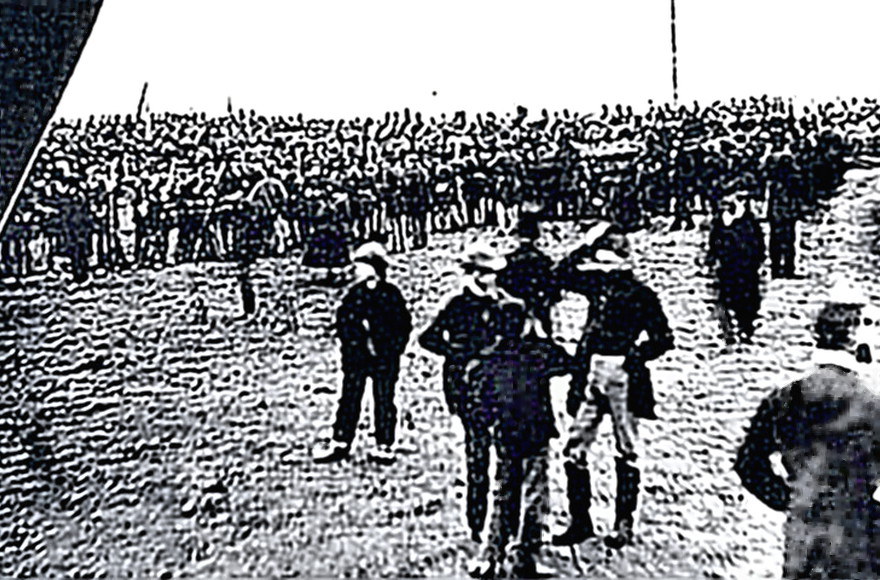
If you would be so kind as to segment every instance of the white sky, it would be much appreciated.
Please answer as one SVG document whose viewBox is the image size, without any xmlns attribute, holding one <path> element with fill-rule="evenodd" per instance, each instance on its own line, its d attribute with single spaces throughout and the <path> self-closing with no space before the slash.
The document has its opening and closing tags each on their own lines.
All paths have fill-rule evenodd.
<svg viewBox="0 0 880 580">
<path fill-rule="evenodd" d="M 224 112 L 228 95 L 236 108 L 253 108 L 263 113 L 345 116 L 372 114 L 409 107 L 429 113 L 461 109 L 506 111 L 521 103 L 529 107 L 589 111 L 604 102 L 642 104 L 649 99 L 672 100 L 669 0 L 163 0 L 105 0 L 98 22 L 57 112 L 63 116 L 135 112 L 142 84 L 149 80 L 148 102 L 153 110 Z M 768 93 L 807 98 L 880 94 L 880 76 L 875 72 L 880 50 L 880 2 L 871 0 L 677 0 L 680 92 L 682 100 L 722 98 Z"/>
</svg>

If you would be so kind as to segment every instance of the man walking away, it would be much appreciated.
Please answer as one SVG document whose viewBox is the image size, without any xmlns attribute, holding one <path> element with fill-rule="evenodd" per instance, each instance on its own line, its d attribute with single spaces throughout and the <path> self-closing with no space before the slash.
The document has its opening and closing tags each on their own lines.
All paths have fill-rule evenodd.
<svg viewBox="0 0 880 580">
<path fill-rule="evenodd" d="M 558 436 L 550 393 L 549 381 L 551 376 L 569 373 L 573 360 L 562 348 L 551 341 L 538 318 L 532 317 L 526 320 L 525 328 L 501 329 L 508 334 L 500 337 L 497 343 L 469 375 L 484 395 L 484 404 L 493 426 L 493 440 L 498 458 L 496 473 L 498 488 L 483 558 L 470 574 L 482 577 L 493 576 L 502 570 L 510 572 L 513 577 L 534 578 L 540 576 L 536 560 L 540 549 L 543 523 L 549 507 L 548 468 L 548 448 L 551 439 Z"/>
<path fill-rule="evenodd" d="M 399 289 L 385 280 L 388 266 L 382 246 L 369 242 L 356 250 L 352 255 L 357 282 L 348 292 L 337 311 L 336 330 L 341 346 L 343 381 L 333 438 L 328 445 L 315 449 L 314 458 L 318 463 L 337 461 L 347 457 L 354 439 L 367 379 L 371 379 L 374 399 L 376 448 L 369 452 L 368 458 L 376 463 L 388 464 L 394 461 L 392 446 L 395 440 L 397 410 L 394 402 L 395 386 L 399 374 L 400 360 L 412 329 L 410 313 Z"/>
<path fill-rule="evenodd" d="M 464 430 L 467 471 L 467 519 L 473 540 L 479 543 L 488 508 L 490 436 L 490 422 L 481 399 L 481 393 L 467 380 L 466 371 L 470 362 L 479 360 L 484 349 L 494 344 L 497 336 L 504 335 L 503 328 L 520 328 L 524 323 L 524 305 L 501 290 L 497 284 L 497 273 L 505 267 L 506 261 L 495 253 L 494 249 L 484 244 L 475 244 L 468 253 L 469 258 L 463 267 L 468 276 L 464 282 L 464 289 L 449 301 L 431 325 L 420 337 L 421 346 L 431 352 L 444 357 L 443 384 L 445 399 L 451 413 L 460 418 Z"/>
<path fill-rule="evenodd" d="M 721 213 L 713 222 L 710 233 L 707 263 L 715 272 L 717 284 L 718 311 L 725 340 L 729 344 L 735 344 L 738 339 L 750 343 L 761 303 L 760 284 L 760 269 L 765 257 L 765 247 L 763 233 L 754 215 L 748 207 L 744 191 L 735 191 L 732 195 L 726 196 L 721 202 Z"/>
<path fill-rule="evenodd" d="M 846 292 L 832 291 L 831 299 L 820 312 L 814 327 L 816 368 L 806 377 L 775 391 L 762 401 L 748 428 L 744 441 L 738 451 L 735 469 L 746 489 L 772 509 L 787 512 L 783 577 L 790 578 L 875 578 L 880 577 L 880 440 L 880 392 L 875 378 L 867 375 L 876 342 L 876 331 L 868 326 L 878 319 L 875 313 L 868 315 L 865 298 Z M 780 453 L 786 477 L 774 473 L 770 457 Z"/>
</svg>

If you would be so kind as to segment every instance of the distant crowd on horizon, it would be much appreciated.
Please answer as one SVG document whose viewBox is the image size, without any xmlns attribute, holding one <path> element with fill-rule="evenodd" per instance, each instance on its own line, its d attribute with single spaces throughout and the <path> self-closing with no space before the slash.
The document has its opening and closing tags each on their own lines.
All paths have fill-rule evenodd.
<svg viewBox="0 0 880 580">
<path fill-rule="evenodd" d="M 766 202 L 771 183 L 787 182 L 797 194 L 797 220 L 805 217 L 835 190 L 852 153 L 870 153 L 874 148 L 871 120 L 880 105 L 875 98 L 798 107 L 784 99 L 765 97 L 689 106 L 653 105 L 642 114 L 620 105 L 585 115 L 567 111 L 532 114 L 522 107 L 511 113 L 458 113 L 429 118 L 406 110 L 375 119 L 325 120 L 261 115 L 241 110 L 217 118 L 198 113 L 118 115 L 55 121 L 46 132 L 0 245 L 4 276 L 20 276 L 66 268 L 79 281 L 98 271 L 210 260 L 246 262 L 303 248 L 309 265 L 338 265 L 346 260 L 349 247 L 364 241 L 381 241 L 394 252 L 426 246 L 431 232 L 500 225 L 509 232 L 524 204 L 540 206 L 545 220 L 602 217 L 631 232 L 652 224 L 657 217 L 671 217 L 673 229 L 694 227 L 696 214 L 716 214 L 721 193 L 733 178 L 759 202 Z"/>
</svg>

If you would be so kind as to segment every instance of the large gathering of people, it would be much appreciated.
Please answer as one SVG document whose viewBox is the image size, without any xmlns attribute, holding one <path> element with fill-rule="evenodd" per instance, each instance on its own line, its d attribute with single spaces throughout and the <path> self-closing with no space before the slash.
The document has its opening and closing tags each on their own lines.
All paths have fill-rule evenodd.
<svg viewBox="0 0 880 580">
<path fill-rule="evenodd" d="M 669 216 L 673 228 L 693 227 L 695 213 L 714 214 L 721 202 L 716 193 L 728 179 L 741 178 L 750 197 L 767 202 L 775 273 L 791 276 L 796 226 L 835 186 L 841 164 L 853 148 L 874 146 L 861 132 L 877 105 L 869 100 L 798 107 L 788 100 L 764 98 L 687 106 L 653 105 L 638 113 L 628 106 L 607 107 L 597 114 L 519 110 L 505 114 L 457 114 L 427 118 L 407 110 L 375 119 L 330 120 L 264 116 L 239 110 L 220 117 L 158 113 L 56 121 L 50 126 L 22 185 L 18 208 L 0 241 L 4 274 L 20 276 L 67 268 L 80 281 L 97 272 L 130 267 L 158 266 L 205 260 L 247 261 L 249 256 L 283 255 L 302 247 L 306 265 L 336 265 L 348 259 L 344 249 L 365 241 L 385 241 L 393 252 L 426 246 L 430 232 L 458 230 L 479 225 L 513 227 L 522 204 L 541 203 L 544 215 L 563 219 L 599 215 L 631 232 Z"/>
<path fill-rule="evenodd" d="M 250 315 L 258 300 L 248 272 L 257 259 L 295 255 L 307 267 L 350 267 L 355 280 L 337 306 L 335 326 L 343 376 L 332 435 L 311 450 L 315 463 L 341 462 L 351 455 L 367 383 L 373 391 L 375 443 L 368 459 L 385 467 L 395 462 L 397 411 L 394 401 L 401 359 L 414 331 L 411 305 L 388 275 L 389 253 L 427 246 L 432 234 L 491 225 L 515 237 L 519 245 L 506 256 L 484 242 L 472 245 L 461 263 L 461 287 L 417 335 L 417 346 L 442 359 L 442 392 L 448 412 L 462 425 L 466 463 L 465 519 L 479 555 L 469 571 L 476 577 L 538 577 L 549 498 L 549 464 L 558 458 L 566 475 L 567 528 L 549 540 L 555 546 L 576 546 L 593 539 L 591 454 L 604 419 L 610 418 L 614 440 L 616 489 L 613 532 L 601 540 L 608 550 L 620 550 L 634 543 L 641 482 L 639 422 L 657 419 L 651 363 L 677 347 L 658 293 L 635 275 L 632 233 L 651 227 L 708 230 L 705 264 L 714 278 L 720 329 L 729 346 L 752 341 L 760 311 L 763 264 L 776 279 L 796 277 L 798 225 L 836 194 L 855 153 L 871 154 L 873 145 L 859 130 L 879 106 L 870 100 L 795 107 L 789 100 L 763 98 L 690 106 L 652 105 L 640 113 L 621 105 L 590 116 L 549 112 L 426 117 L 406 111 L 375 119 L 334 120 L 270 117 L 240 111 L 221 116 L 158 114 L 56 122 L 51 126 L 26 179 L 16 212 L 0 243 L 4 273 L 15 278 L 62 269 L 77 285 L 105 272 L 204 261 L 239 263 L 243 310 Z M 823 546 L 831 531 L 815 530 L 807 504 L 824 502 L 805 483 L 818 473 L 803 452 L 820 444 L 836 452 L 840 486 L 852 480 L 840 462 L 880 452 L 871 418 L 879 396 L 851 374 L 872 358 L 869 347 L 854 333 L 868 323 L 853 300 L 828 306 L 816 324 L 817 347 L 832 352 L 816 374 L 771 396 L 757 412 L 735 466 L 746 487 L 775 509 L 791 510 L 791 534 L 810 535 L 811 548 L 790 547 L 785 572 L 793 576 L 815 569 L 861 576 L 880 574 L 872 549 L 880 508 L 864 496 L 872 469 L 859 464 L 857 497 L 846 497 L 843 517 L 860 519 L 862 567 L 854 567 Z M 554 309 L 564 294 L 580 294 L 590 305 L 577 347 L 569 352 L 554 341 Z M 536 245 L 547 220 L 580 220 L 582 243 L 561 260 L 553 260 Z M 568 376 L 568 427 L 558 425 L 550 394 L 550 378 Z M 792 484 L 769 472 L 767 454 L 780 450 L 792 467 Z M 550 442 L 565 437 L 563 456 L 552 457 Z"/>
</svg>

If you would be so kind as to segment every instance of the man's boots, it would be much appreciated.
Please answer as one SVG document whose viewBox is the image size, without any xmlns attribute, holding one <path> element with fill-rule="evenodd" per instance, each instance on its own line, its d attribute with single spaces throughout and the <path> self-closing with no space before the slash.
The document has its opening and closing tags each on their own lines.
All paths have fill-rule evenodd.
<svg viewBox="0 0 880 580">
<path fill-rule="evenodd" d="M 565 463 L 565 470 L 567 478 L 567 493 L 571 522 L 569 528 L 563 533 L 553 537 L 552 544 L 556 546 L 570 546 L 579 544 L 595 536 L 592 520 L 589 512 L 591 505 L 591 484 L 589 470 L 570 461 Z"/>
<path fill-rule="evenodd" d="M 633 538 L 634 515 L 637 505 L 640 481 L 640 471 L 626 460 L 626 459 L 616 458 L 617 484 L 617 493 L 615 511 L 615 534 L 605 538 L 605 546 L 614 549 L 619 549 L 631 543 Z"/>
</svg>

